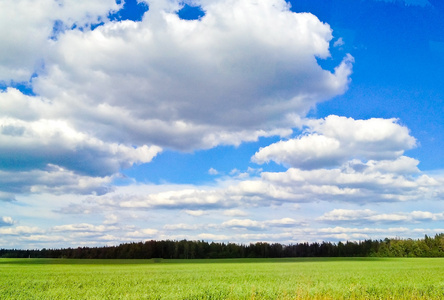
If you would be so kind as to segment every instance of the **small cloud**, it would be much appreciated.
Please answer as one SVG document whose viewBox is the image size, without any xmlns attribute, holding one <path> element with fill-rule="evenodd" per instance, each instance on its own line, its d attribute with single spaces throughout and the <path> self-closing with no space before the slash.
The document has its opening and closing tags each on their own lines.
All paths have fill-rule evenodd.
<svg viewBox="0 0 444 300">
<path fill-rule="evenodd" d="M 19 235 L 23 236 L 24 235 L 28 235 L 36 233 L 41 233 L 43 232 L 40 228 L 36 227 L 20 226 L 16 226 L 18 227 L 12 227 L 0 229 L 0 234 L 3 235 L 15 235 L 19 236 Z"/>
<path fill-rule="evenodd" d="M 11 226 L 15 223 L 11 217 L 3 217 L 1 218 L 0 219 L 0 227 L 5 226 Z"/>
<path fill-rule="evenodd" d="M 300 210 L 301 208 L 300 204 L 292 204 L 290 207 L 291 210 Z"/>
<path fill-rule="evenodd" d="M 362 210 L 355 210 L 339 209 L 335 209 L 331 211 L 318 218 L 317 220 L 322 221 L 330 222 L 347 221 L 353 221 L 367 219 L 372 216 L 376 215 L 377 213 L 373 211 L 368 209 Z"/>
<path fill-rule="evenodd" d="M 145 229 L 138 230 L 131 232 L 127 233 L 126 236 L 134 238 L 149 238 L 155 236 L 158 232 L 158 230 L 149 228 L 147 228 Z"/>
<path fill-rule="evenodd" d="M 289 227 L 299 224 L 301 224 L 295 220 L 291 218 L 283 218 L 281 219 L 275 220 L 265 221 L 266 224 L 275 227 Z"/>
<path fill-rule="evenodd" d="M 243 172 L 244 173 L 240 173 L 237 177 L 240 179 L 244 179 L 249 177 L 249 173 Z"/>
<path fill-rule="evenodd" d="M 105 221 L 103 223 L 106 225 L 113 225 L 117 223 L 118 223 L 118 218 L 115 214 L 111 214 L 111 215 L 106 216 Z"/>
<path fill-rule="evenodd" d="M 257 230 L 261 230 L 265 229 L 265 226 L 263 222 L 256 221 L 248 219 L 233 219 L 222 223 L 222 227 L 228 228 L 239 229 Z"/>
<path fill-rule="evenodd" d="M 118 229 L 117 227 L 113 226 L 96 225 L 85 223 L 81 223 L 77 224 L 71 224 L 56 226 L 55 226 L 51 229 L 56 232 L 104 232 Z"/>
<path fill-rule="evenodd" d="M 264 230 L 271 227 L 291 227 L 300 223 L 295 220 L 291 218 L 281 218 L 283 219 L 271 220 L 257 221 L 249 219 L 233 219 L 222 223 L 222 227 L 229 228 L 237 229 L 258 230 Z"/>
<path fill-rule="evenodd" d="M 344 45 L 345 43 L 342 38 L 341 36 L 337 41 L 334 42 L 333 46 L 335 47 L 339 47 Z"/>
<path fill-rule="evenodd" d="M 234 177 L 236 177 L 240 179 L 244 179 L 249 177 L 251 175 L 247 172 L 241 172 L 239 169 L 235 168 L 231 170 L 229 174 Z"/>
<path fill-rule="evenodd" d="M 236 168 L 235 168 L 231 170 L 229 174 L 231 175 L 235 175 L 241 173 L 239 172 L 241 171 Z"/>
<path fill-rule="evenodd" d="M 231 237 L 226 235 L 219 235 L 207 233 L 203 233 L 198 235 L 198 238 L 204 240 L 222 241 L 227 241 L 231 239 Z"/>
<path fill-rule="evenodd" d="M 222 213 L 226 216 L 235 217 L 242 217 L 247 216 L 247 213 L 239 209 L 231 209 L 230 210 L 226 210 Z"/>
<path fill-rule="evenodd" d="M 261 168 L 254 168 L 248 167 L 247 172 L 247 173 L 252 174 L 259 174 L 264 170 Z"/>
<path fill-rule="evenodd" d="M 203 227 L 199 225 L 195 225 L 180 223 L 182 224 L 168 224 L 164 226 L 164 229 L 170 231 L 190 231 L 197 230 L 202 228 Z"/>
<path fill-rule="evenodd" d="M 81 215 L 90 214 L 94 212 L 94 211 L 95 210 L 90 207 L 88 207 L 84 205 L 75 204 L 71 203 L 69 205 L 56 210 L 53 210 L 54 212 L 64 214 L 83 214 Z"/>
<path fill-rule="evenodd" d="M 0 191 L 0 201 L 7 202 L 12 202 L 16 201 L 15 196 L 14 194 L 4 192 Z"/>
<path fill-rule="evenodd" d="M 201 210 L 184 210 L 185 213 L 192 216 L 201 216 L 207 213 L 205 212 L 207 211 Z"/>
<path fill-rule="evenodd" d="M 216 169 L 212 168 L 211 167 L 208 171 L 208 174 L 213 175 L 218 175 L 219 173 Z"/>
</svg>

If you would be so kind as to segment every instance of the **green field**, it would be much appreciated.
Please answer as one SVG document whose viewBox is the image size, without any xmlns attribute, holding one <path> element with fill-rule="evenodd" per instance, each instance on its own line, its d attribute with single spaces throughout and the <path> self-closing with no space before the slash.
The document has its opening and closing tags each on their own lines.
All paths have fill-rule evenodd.
<svg viewBox="0 0 444 300">
<path fill-rule="evenodd" d="M 300 259 L 238 259 L 216 260 L 80 260 L 58 259 L 0 259 L 0 299 L 444 299 L 444 258 L 362 258 L 348 259 L 316 258 Z"/>
</svg>

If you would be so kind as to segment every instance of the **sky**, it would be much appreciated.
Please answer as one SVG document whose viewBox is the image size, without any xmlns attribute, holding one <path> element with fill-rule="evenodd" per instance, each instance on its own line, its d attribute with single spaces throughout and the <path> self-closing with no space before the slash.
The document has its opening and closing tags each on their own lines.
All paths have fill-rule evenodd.
<svg viewBox="0 0 444 300">
<path fill-rule="evenodd" d="M 114 245 L 149 240 L 195 240 L 242 243 L 267 242 L 271 243 L 332 242 L 392 238 L 417 238 L 444 232 L 444 24 L 444 5 L 438 0 L 382 1 L 378 0 L 198 0 L 0 0 L 0 248 L 32 249 Z"/>
</svg>

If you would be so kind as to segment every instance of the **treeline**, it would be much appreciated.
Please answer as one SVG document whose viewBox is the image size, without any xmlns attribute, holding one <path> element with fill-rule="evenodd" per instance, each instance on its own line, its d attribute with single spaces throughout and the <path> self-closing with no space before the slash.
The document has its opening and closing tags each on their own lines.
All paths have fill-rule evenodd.
<svg viewBox="0 0 444 300">
<path fill-rule="evenodd" d="M 413 240 L 409 239 L 366 240 L 357 242 L 334 243 L 328 242 L 316 243 L 300 243 L 288 245 L 284 245 L 277 243 L 272 244 L 261 242 L 246 245 L 230 243 L 220 243 L 200 241 L 189 241 L 185 240 L 177 241 L 166 240 L 162 241 L 153 240 L 144 242 L 122 244 L 117 246 L 101 247 L 84 247 L 59 249 L 24 250 L 12 249 L 0 249 L 0 258 L 63 258 L 86 259 L 149 259 L 153 258 L 174 259 L 232 258 L 268 258 L 291 257 L 413 257 L 444 257 L 444 233 L 430 237 L 426 235 L 424 239 Z"/>
</svg>

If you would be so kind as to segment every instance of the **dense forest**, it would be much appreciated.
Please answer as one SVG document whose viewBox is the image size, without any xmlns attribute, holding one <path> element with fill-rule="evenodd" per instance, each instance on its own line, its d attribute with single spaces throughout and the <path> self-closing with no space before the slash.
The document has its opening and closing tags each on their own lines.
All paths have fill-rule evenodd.
<svg viewBox="0 0 444 300">
<path fill-rule="evenodd" d="M 25 250 L 11 249 L 0 249 L 0 258 L 68 258 L 97 259 L 149 259 L 153 258 L 174 259 L 230 258 L 268 258 L 291 257 L 418 257 L 444 257 L 444 233 L 432 237 L 426 236 L 422 239 L 415 240 L 409 239 L 366 240 L 357 242 L 334 243 L 328 242 L 316 243 L 300 243 L 288 245 L 284 245 L 277 243 L 272 244 L 261 242 L 246 245 L 230 243 L 220 243 L 200 241 L 189 241 L 185 240 L 177 241 L 166 240 L 162 241 L 153 240 L 144 242 L 122 244 L 117 246 L 101 247 L 84 247 L 60 249 Z"/>
</svg>

